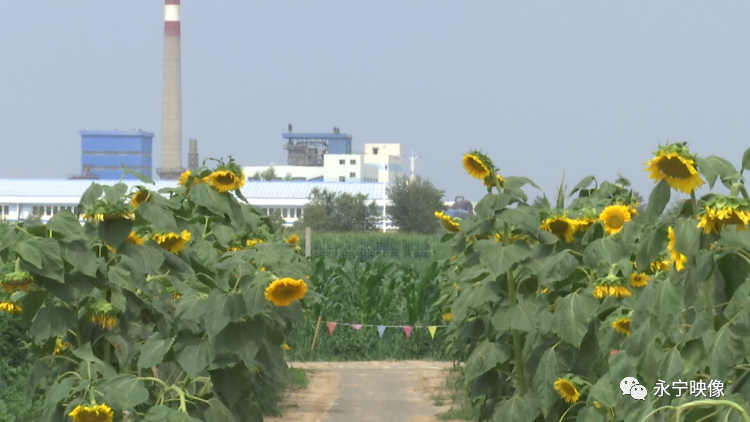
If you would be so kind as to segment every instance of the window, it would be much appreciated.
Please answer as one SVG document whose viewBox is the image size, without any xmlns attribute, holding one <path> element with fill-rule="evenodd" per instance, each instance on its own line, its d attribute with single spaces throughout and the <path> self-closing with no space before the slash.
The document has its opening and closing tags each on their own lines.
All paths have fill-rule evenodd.
<svg viewBox="0 0 750 422">
<path fill-rule="evenodd" d="M 274 211 L 274 209 L 273 208 L 269 208 L 268 211 L 268 215 L 272 215 Z"/>
<path fill-rule="evenodd" d="M 284 218 L 288 218 L 288 210 L 287 208 L 283 208 L 282 211 L 282 217 Z"/>
<path fill-rule="evenodd" d="M 57 206 L 53 206 L 52 209 L 52 214 L 55 215 L 59 212 L 59 207 Z"/>
<path fill-rule="evenodd" d="M 2 215 L 9 215 L 9 206 L 7 205 L 5 205 L 1 207 L 2 211 Z"/>
<path fill-rule="evenodd" d="M 385 164 L 384 169 L 387 170 L 388 168 L 387 164 L 386 166 Z"/>
<path fill-rule="evenodd" d="M 345 160 L 341 159 L 343 160 L 339 160 L 339 164 L 342 165 L 346 164 L 345 163 Z"/>
<path fill-rule="evenodd" d="M 296 218 L 301 218 L 302 216 L 302 210 L 301 208 L 297 208 L 296 211 Z"/>
<path fill-rule="evenodd" d="M 355 178 L 356 177 L 356 173 L 354 172 L 350 172 L 350 176 L 351 178 Z"/>
<path fill-rule="evenodd" d="M 344 182 L 345 181 L 345 177 L 344 176 L 340 176 L 339 179 L 340 182 Z"/>
<path fill-rule="evenodd" d="M 262 208 L 263 213 L 267 215 L 268 213 L 268 209 L 266 208 Z"/>
<path fill-rule="evenodd" d="M 357 160 L 354 159 L 350 160 L 350 164 L 353 165 L 357 164 L 356 163 L 356 161 Z"/>
<path fill-rule="evenodd" d="M 50 206 L 46 206 L 46 211 L 45 215 L 51 215 L 52 213 L 52 207 Z"/>
<path fill-rule="evenodd" d="M 377 155 L 378 153 L 378 149 L 379 151 L 378 147 L 373 147 L 372 149 L 373 155 Z"/>
</svg>

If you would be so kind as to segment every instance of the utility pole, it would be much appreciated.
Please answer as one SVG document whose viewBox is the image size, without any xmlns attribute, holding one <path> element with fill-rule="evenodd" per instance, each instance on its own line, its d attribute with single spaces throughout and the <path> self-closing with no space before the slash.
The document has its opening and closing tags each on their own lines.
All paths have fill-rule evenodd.
<svg viewBox="0 0 750 422">
<path fill-rule="evenodd" d="M 413 148 L 412 150 L 412 154 L 410 158 L 411 166 L 411 176 L 410 181 L 413 182 L 415 178 L 415 163 L 416 159 L 420 158 L 422 156 L 416 156 L 416 158 L 413 154 Z"/>
</svg>

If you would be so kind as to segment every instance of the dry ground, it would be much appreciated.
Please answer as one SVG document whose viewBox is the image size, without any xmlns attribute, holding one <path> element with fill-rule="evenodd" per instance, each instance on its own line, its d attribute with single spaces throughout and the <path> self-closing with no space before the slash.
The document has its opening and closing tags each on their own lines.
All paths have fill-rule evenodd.
<svg viewBox="0 0 750 422">
<path fill-rule="evenodd" d="M 431 398 L 443 392 L 451 363 L 447 362 L 415 361 L 372 361 L 368 362 L 324 362 L 290 363 L 292 367 L 305 369 L 309 382 L 305 389 L 290 392 L 282 404 L 283 417 L 266 418 L 270 421 L 319 422 L 378 421 L 399 422 L 437 422 L 436 414 L 446 411 L 450 408 L 450 403 L 436 408 Z"/>
</svg>

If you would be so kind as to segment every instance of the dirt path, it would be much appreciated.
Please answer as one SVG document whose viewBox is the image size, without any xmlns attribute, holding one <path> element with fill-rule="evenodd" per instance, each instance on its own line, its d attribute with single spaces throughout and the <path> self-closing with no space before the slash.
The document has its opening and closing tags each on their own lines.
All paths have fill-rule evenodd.
<svg viewBox="0 0 750 422">
<path fill-rule="evenodd" d="M 372 361 L 370 362 L 323 362 L 291 363 L 292 367 L 306 369 L 309 382 L 307 388 L 290 394 L 282 405 L 283 417 L 268 418 L 267 421 L 328 422 L 377 421 L 400 422 L 436 422 L 435 414 L 445 411 L 448 407 L 435 407 L 430 397 L 443 387 L 451 362 L 411 361 Z"/>
</svg>

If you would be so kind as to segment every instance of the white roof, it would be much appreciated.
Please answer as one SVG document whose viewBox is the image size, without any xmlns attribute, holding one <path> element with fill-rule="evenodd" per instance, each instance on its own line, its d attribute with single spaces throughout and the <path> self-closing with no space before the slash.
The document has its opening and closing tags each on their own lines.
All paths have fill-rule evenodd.
<svg viewBox="0 0 750 422">
<path fill-rule="evenodd" d="M 383 200 L 383 184 L 369 182 L 337 182 L 283 181 L 248 181 L 241 190 L 242 194 L 249 199 L 307 199 L 314 188 L 323 189 L 337 193 L 366 194 L 370 200 Z M 103 185 L 116 185 L 117 180 L 46 179 L 0 179 L 0 198 L 5 197 L 69 197 L 80 198 L 93 182 Z M 155 181 L 155 186 L 136 181 L 122 181 L 129 186 L 142 185 L 154 190 L 177 187 L 176 181 Z"/>
</svg>

